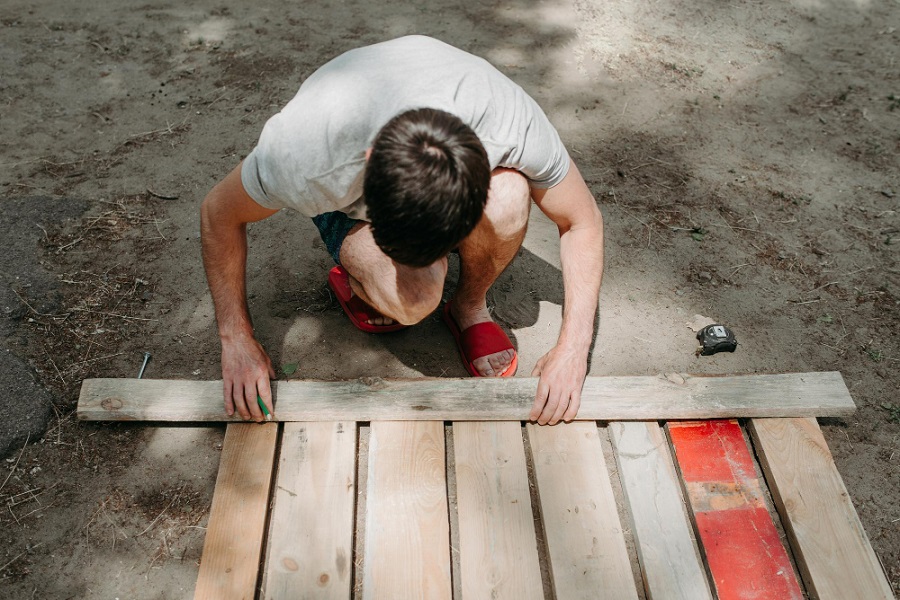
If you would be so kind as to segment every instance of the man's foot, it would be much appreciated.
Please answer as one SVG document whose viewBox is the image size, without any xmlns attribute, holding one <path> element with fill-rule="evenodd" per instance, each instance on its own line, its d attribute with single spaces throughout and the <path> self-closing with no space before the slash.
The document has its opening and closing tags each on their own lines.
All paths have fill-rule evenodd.
<svg viewBox="0 0 900 600">
<path fill-rule="evenodd" d="M 339 266 L 335 266 L 329 274 L 328 283 L 348 317 L 355 326 L 361 330 L 370 333 L 385 333 L 405 329 L 405 325 L 397 323 L 392 319 L 383 315 L 352 292 L 349 282 L 349 275 L 346 270 Z"/>
<path fill-rule="evenodd" d="M 515 374 L 517 363 L 517 354 L 505 332 L 491 319 L 486 307 L 472 311 L 458 311 L 454 302 L 449 302 L 444 306 L 443 317 L 455 339 L 465 366 L 471 375 L 486 377 L 510 377 Z"/>
</svg>

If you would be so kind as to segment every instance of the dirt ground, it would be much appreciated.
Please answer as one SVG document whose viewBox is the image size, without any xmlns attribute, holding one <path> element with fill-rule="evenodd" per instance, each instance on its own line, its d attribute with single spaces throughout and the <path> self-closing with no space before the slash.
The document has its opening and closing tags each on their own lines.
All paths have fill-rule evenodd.
<svg viewBox="0 0 900 600">
<path fill-rule="evenodd" d="M 410 33 L 428 34 L 487 58 L 537 98 L 554 122 L 588 182 L 606 218 L 606 270 L 591 375 L 841 371 L 860 410 L 851 418 L 822 420 L 825 435 L 873 546 L 896 589 L 900 582 L 900 425 L 898 317 L 900 313 L 900 11 L 896 0 L 797 0 L 782 2 L 519 0 L 486 3 L 314 1 L 308 2 L 72 2 L 7 0 L 0 20 L 0 169 L 2 354 L 6 411 L 53 399 L 45 433 L 14 429 L 0 467 L 0 598 L 188 598 L 192 594 L 223 433 L 220 427 L 78 424 L 71 415 L 82 378 L 134 377 L 145 351 L 152 353 L 147 378 L 219 379 L 219 346 L 200 258 L 198 207 L 207 190 L 251 150 L 263 125 L 317 66 L 347 49 Z M 285 212 L 252 227 L 247 286 L 258 335 L 278 366 L 298 364 L 294 378 L 465 376 L 450 337 L 436 316 L 410 330 L 383 338 L 352 330 L 324 284 L 330 260 L 308 220 Z M 550 347 L 560 322 L 562 295 L 556 231 L 536 214 L 521 254 L 491 292 L 493 310 L 518 345 L 522 377 Z M 697 358 L 690 323 L 698 313 L 733 327 L 740 344 L 736 353 Z"/>
</svg>

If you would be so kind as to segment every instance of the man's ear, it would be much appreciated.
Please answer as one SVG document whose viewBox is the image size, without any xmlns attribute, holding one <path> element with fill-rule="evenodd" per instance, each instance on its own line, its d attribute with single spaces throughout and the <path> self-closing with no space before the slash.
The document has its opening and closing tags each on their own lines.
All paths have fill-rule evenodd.
<svg viewBox="0 0 900 600">
<path fill-rule="evenodd" d="M 368 147 L 365 152 L 365 157 L 366 161 L 368 161 L 370 157 L 372 152 L 372 148 L 370 147 Z"/>
</svg>

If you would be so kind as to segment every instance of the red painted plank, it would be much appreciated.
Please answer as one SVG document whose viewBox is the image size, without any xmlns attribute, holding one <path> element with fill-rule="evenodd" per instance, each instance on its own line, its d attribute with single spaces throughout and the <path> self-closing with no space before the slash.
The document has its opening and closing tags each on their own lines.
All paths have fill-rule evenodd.
<svg viewBox="0 0 900 600">
<path fill-rule="evenodd" d="M 803 596 L 785 549 L 763 500 L 760 482 L 756 475 L 752 458 L 738 423 L 732 420 L 674 422 L 667 424 L 681 474 L 686 486 L 691 507 L 719 600 L 802 600 Z"/>
</svg>

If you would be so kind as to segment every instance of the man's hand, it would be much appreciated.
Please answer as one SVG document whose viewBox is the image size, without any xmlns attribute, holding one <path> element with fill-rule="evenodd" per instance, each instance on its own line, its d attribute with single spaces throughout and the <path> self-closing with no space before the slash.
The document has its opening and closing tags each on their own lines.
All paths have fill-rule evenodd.
<svg viewBox="0 0 900 600">
<path fill-rule="evenodd" d="M 245 419 L 262 420 L 262 412 L 257 402 L 257 393 L 272 413 L 272 403 L 269 379 L 275 376 L 270 360 L 260 344 L 255 340 L 247 303 L 245 273 L 247 253 L 246 225 L 264 219 L 278 211 L 260 206 L 246 193 L 241 182 L 241 165 L 237 166 L 231 173 L 211 190 L 201 206 L 201 229 L 204 264 L 213 301 L 222 345 L 222 364 L 224 387 L 225 412 L 230 416 L 236 411 Z"/>
<path fill-rule="evenodd" d="M 563 321 L 556 347 L 538 361 L 533 374 L 540 377 L 534 405 L 529 417 L 541 425 L 573 420 L 580 405 L 581 393 L 585 379 L 603 269 L 603 219 L 595 201 L 577 168 L 573 163 L 563 181 L 548 190 L 533 190 L 532 195 L 537 205 L 558 227 L 560 234 L 560 257 L 564 288 Z"/>
<path fill-rule="evenodd" d="M 538 361 L 531 375 L 540 377 L 534 403 L 528 418 L 542 425 L 553 425 L 561 421 L 570 422 L 576 415 L 580 406 L 581 394 L 587 371 L 587 365 L 582 353 L 556 346 Z"/>
<path fill-rule="evenodd" d="M 257 396 L 261 397 L 271 415 L 273 408 L 270 380 L 275 378 L 275 372 L 270 359 L 261 345 L 254 338 L 248 338 L 235 342 L 227 342 L 223 340 L 222 361 L 225 407 L 226 414 L 230 416 L 237 412 L 245 420 L 252 418 L 258 422 L 264 419 L 262 412 L 258 404 Z"/>
</svg>

